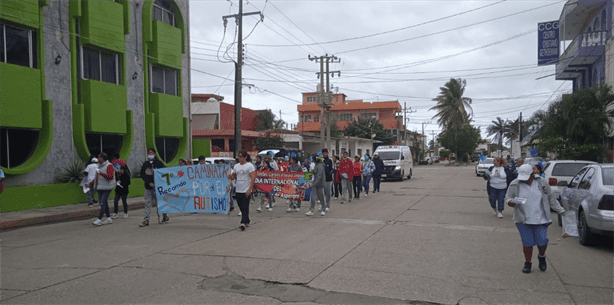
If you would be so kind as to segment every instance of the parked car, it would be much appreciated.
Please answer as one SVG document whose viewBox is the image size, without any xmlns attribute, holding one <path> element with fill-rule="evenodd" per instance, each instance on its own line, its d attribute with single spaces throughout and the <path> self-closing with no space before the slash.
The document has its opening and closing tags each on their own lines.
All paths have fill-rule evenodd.
<svg viewBox="0 0 614 305">
<path fill-rule="evenodd" d="M 541 161 L 544 161 L 541 158 L 537 157 L 532 157 L 524 159 L 524 164 L 528 164 L 532 166 L 536 165 L 537 164 Z"/>
<path fill-rule="evenodd" d="M 546 180 L 551 187 L 552 192 L 554 193 L 556 198 L 560 200 L 561 188 L 557 184 L 561 181 L 565 181 L 569 183 L 574 175 L 581 169 L 585 166 L 591 164 L 597 164 L 591 161 L 575 160 L 556 160 L 554 161 L 549 161 L 544 164 L 543 172 Z"/>
<path fill-rule="evenodd" d="M 584 167 L 572 178 L 571 182 L 561 181 L 558 186 L 565 186 L 561 193 L 561 204 L 567 210 L 576 212 L 580 243 L 584 245 L 589 245 L 593 242 L 595 234 L 613 236 L 614 228 L 614 164 L 591 164 Z"/>
<path fill-rule="evenodd" d="M 482 161 L 481 160 L 476 164 L 475 171 L 477 176 L 483 176 L 486 170 L 492 166 L 494 166 L 494 158 L 487 158 L 486 160 Z"/>
<path fill-rule="evenodd" d="M 407 176 L 407 179 L 411 179 L 413 171 L 413 159 L 411 151 L 408 146 L 390 145 L 392 146 L 378 146 L 374 153 L 378 153 L 379 157 L 384 162 L 384 168 L 381 175 L 382 179 L 393 179 L 403 181 Z"/>
</svg>

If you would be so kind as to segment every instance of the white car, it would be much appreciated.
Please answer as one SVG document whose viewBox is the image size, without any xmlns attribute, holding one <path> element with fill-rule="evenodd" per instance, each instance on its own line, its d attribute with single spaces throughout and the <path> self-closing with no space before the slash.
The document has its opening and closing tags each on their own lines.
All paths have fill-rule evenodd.
<svg viewBox="0 0 614 305">
<path fill-rule="evenodd" d="M 550 186 L 555 198 L 559 199 L 562 188 L 557 185 L 562 181 L 569 183 L 574 175 L 581 169 L 585 166 L 590 164 L 594 164 L 596 163 L 591 161 L 575 160 L 553 160 L 555 161 L 550 161 L 544 164 L 543 172 L 546 180 Z"/>
<path fill-rule="evenodd" d="M 486 170 L 491 167 L 494 166 L 494 158 L 487 158 L 487 159 L 483 161 L 481 160 L 477 162 L 475 170 L 477 176 L 483 176 Z"/>
</svg>

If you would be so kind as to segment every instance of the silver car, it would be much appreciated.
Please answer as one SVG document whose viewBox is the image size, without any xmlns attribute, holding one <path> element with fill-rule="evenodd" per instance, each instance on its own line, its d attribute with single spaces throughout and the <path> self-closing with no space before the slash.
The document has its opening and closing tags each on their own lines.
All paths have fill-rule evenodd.
<svg viewBox="0 0 614 305">
<path fill-rule="evenodd" d="M 568 185 L 573 176 L 581 169 L 586 166 L 590 164 L 596 164 L 596 162 L 579 160 L 555 160 L 544 163 L 543 171 L 545 178 L 548 182 L 555 197 L 560 200 L 559 197 L 562 189 L 557 185 L 562 181 L 566 181 Z"/>
<path fill-rule="evenodd" d="M 494 158 L 487 158 L 486 160 L 482 161 L 480 160 L 476 165 L 475 171 L 477 176 L 483 176 L 486 170 L 491 167 L 494 166 Z"/>
<path fill-rule="evenodd" d="M 600 234 L 612 236 L 614 231 L 614 164 L 592 164 L 582 168 L 572 179 L 567 186 L 565 182 L 561 182 L 560 186 L 566 186 L 561 193 L 561 203 L 566 210 L 576 211 L 580 243 L 584 245 L 589 245 L 594 240 L 593 235 Z"/>
</svg>

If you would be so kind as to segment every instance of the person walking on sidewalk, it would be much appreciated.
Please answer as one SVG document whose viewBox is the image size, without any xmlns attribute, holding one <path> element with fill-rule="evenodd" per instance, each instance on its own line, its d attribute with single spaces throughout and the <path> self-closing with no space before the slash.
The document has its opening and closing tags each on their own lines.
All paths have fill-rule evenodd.
<svg viewBox="0 0 614 305">
<path fill-rule="evenodd" d="M 533 246 L 538 246 L 539 253 L 538 257 L 540 270 L 544 272 L 547 268 L 546 258 L 545 254 L 549 240 L 548 237 L 548 227 L 552 222 L 550 212 L 550 208 L 560 214 L 566 213 L 564 208 L 559 204 L 546 180 L 533 174 L 532 166 L 528 164 L 524 164 L 517 170 L 518 178 L 511 182 L 506 194 L 505 200 L 509 206 L 514 208 L 513 218 L 520 235 L 523 246 L 523 251 L 525 258 L 523 273 L 531 273 Z"/>
<path fill-rule="evenodd" d="M 327 147 L 322 149 L 323 162 L 325 170 L 325 177 L 324 192 L 326 203 L 326 208 L 322 211 L 328 211 L 330 207 L 331 194 L 332 190 L 333 176 L 334 165 L 332 161 L 329 157 L 329 153 Z"/>
<path fill-rule="evenodd" d="M 363 163 L 364 173 L 363 186 L 365 193 L 365 197 L 368 197 L 369 190 L 369 186 L 372 176 L 372 174 L 375 168 L 375 164 L 374 163 L 371 159 L 368 154 L 364 156 L 365 160 Z"/>
<path fill-rule="evenodd" d="M 373 154 L 373 162 L 375 166 L 375 168 L 372 175 L 373 177 L 374 182 L 373 193 L 378 192 L 380 192 L 381 175 L 382 175 L 384 167 L 384 163 L 383 162 L 379 157 L 378 153 L 377 152 Z"/>
<path fill-rule="evenodd" d="M 290 163 L 288 167 L 288 171 L 293 172 L 303 172 L 301 165 L 298 163 L 298 159 L 297 157 L 293 157 L 290 159 Z M 298 211 L 296 212 L 300 211 L 301 202 L 300 198 L 296 200 L 289 200 L 289 208 L 288 206 L 287 212 Z"/>
<path fill-rule="evenodd" d="M 499 218 L 503 218 L 504 202 L 508 186 L 513 180 L 514 175 L 513 175 L 515 168 L 506 167 L 507 160 L 501 157 L 498 157 L 493 160 L 494 165 L 487 169 L 484 174 L 484 179 L 488 180 L 487 185 L 487 191 L 491 207 L 495 216 Z"/>
<path fill-rule="evenodd" d="M 119 169 L 116 176 L 118 181 L 115 188 L 114 207 L 114 213 L 110 215 L 113 219 L 117 218 L 118 210 L 118 204 L 120 199 L 122 200 L 124 213 L 123 218 L 128 218 L 128 208 L 127 199 L 129 192 L 129 186 L 131 182 L 131 177 L 127 165 L 122 165 Z"/>
<path fill-rule="evenodd" d="M 360 200 L 360 194 L 362 187 L 362 182 L 363 166 L 361 161 L 360 160 L 360 156 L 356 155 L 355 158 L 353 165 L 353 182 L 354 198 L 358 200 L 359 198 Z"/>
<path fill-rule="evenodd" d="M 111 216 L 109 211 L 108 198 L 111 192 L 116 184 L 116 180 L 113 166 L 108 160 L 108 156 L 104 153 L 100 153 L 98 157 L 99 165 L 98 173 L 96 177 L 96 189 L 98 193 L 100 204 L 101 209 L 98 218 L 92 224 L 98 226 L 102 225 L 111 224 L 112 222 Z M 108 218 L 102 223 L 102 218 L 105 213 Z"/>
<path fill-rule="evenodd" d="M 138 226 L 143 227 L 148 226 L 152 207 L 155 201 L 157 203 L 155 191 L 155 187 L 154 170 L 160 168 L 165 168 L 164 164 L 157 158 L 154 148 L 150 148 L 148 151 L 147 160 L 143 164 L 140 171 L 140 176 L 143 180 L 145 187 L 144 197 L 145 201 L 145 213 L 143 222 Z M 170 220 L 166 213 L 163 213 L 163 218 L 162 222 L 165 223 Z"/>
<path fill-rule="evenodd" d="M 334 170 L 333 176 L 334 176 L 333 186 L 335 195 L 334 199 L 338 199 L 340 194 L 342 195 L 341 180 L 341 175 L 339 171 L 339 161 L 340 163 L 339 157 L 335 156 L 333 156 Z"/>
<path fill-rule="evenodd" d="M 93 204 L 98 202 L 94 199 L 95 189 L 95 180 L 98 173 L 97 169 L 99 168 L 98 159 L 92 155 L 90 162 L 85 169 L 84 172 L 85 175 L 82 181 L 81 186 L 85 188 L 89 188 L 86 194 L 87 202 L 89 208 L 93 207 Z"/>
<path fill-rule="evenodd" d="M 342 159 L 339 164 L 339 171 L 341 176 L 342 194 L 341 204 L 345 204 L 346 193 L 348 198 L 348 203 L 351 203 L 352 199 L 352 189 L 353 171 L 354 173 L 353 167 L 353 163 L 349 158 L 347 152 L 342 153 Z"/>
<path fill-rule="evenodd" d="M 320 202 L 321 206 L 321 216 L 325 215 L 326 206 L 326 202 L 324 194 L 324 187 L 326 183 L 325 171 L 325 167 L 323 162 L 323 158 L 318 156 L 319 157 L 315 157 L 315 161 L 316 165 L 313 172 L 313 180 L 311 196 L 311 203 L 310 210 L 306 214 L 307 216 L 311 216 L 314 214 L 314 210 L 316 201 L 316 196 Z"/>
<path fill-rule="evenodd" d="M 249 203 L 256 175 L 253 163 L 247 162 L 248 154 L 244 149 L 238 153 L 239 163 L 235 164 L 231 174 L 227 177 L 232 180 L 236 180 L 236 197 L 242 216 L 240 228 L 243 232 L 247 226 L 248 227 L 250 222 L 249 215 Z"/>
</svg>

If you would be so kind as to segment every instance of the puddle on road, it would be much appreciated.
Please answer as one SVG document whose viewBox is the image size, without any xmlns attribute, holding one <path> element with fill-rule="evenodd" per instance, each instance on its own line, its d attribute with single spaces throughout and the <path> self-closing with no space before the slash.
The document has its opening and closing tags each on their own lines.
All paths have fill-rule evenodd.
<svg viewBox="0 0 614 305">
<path fill-rule="evenodd" d="M 309 287 L 302 283 L 290 284 L 260 280 L 246 279 L 235 274 L 225 274 L 225 275 L 213 278 L 207 278 L 200 283 L 198 287 L 199 289 L 247 295 L 273 298 L 282 302 L 310 302 L 322 304 L 340 303 L 393 304 L 439 304 L 437 303 L 418 301 L 410 301 L 371 296 L 349 293 L 331 292 Z"/>
</svg>

